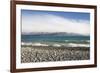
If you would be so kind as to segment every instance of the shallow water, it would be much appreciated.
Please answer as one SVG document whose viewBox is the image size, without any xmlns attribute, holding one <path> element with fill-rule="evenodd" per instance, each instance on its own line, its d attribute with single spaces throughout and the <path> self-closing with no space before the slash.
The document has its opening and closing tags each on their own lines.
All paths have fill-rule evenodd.
<svg viewBox="0 0 100 73">
<path fill-rule="evenodd" d="M 22 45 L 27 45 L 40 46 L 56 46 L 61 47 L 59 46 L 73 47 L 89 47 L 90 45 L 90 40 L 89 42 L 90 38 L 89 36 L 67 36 L 63 35 L 65 36 L 61 35 L 62 36 L 54 35 L 45 35 L 41 34 L 43 35 L 22 35 L 21 39 L 22 43 Z"/>
</svg>

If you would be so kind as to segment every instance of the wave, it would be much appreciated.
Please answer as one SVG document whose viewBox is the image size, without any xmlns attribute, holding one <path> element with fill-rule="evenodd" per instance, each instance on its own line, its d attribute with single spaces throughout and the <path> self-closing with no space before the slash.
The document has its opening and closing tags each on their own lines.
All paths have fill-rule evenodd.
<svg viewBox="0 0 100 73">
<path fill-rule="evenodd" d="M 51 46 L 57 47 L 61 47 L 63 45 L 59 44 L 54 44 Z"/>
<path fill-rule="evenodd" d="M 26 43 L 22 42 L 21 45 L 32 46 L 49 46 L 47 44 L 35 43 Z"/>
<path fill-rule="evenodd" d="M 41 43 L 35 42 L 37 43 L 27 42 L 22 42 L 21 45 L 24 46 L 47 46 L 60 47 L 90 47 L 90 45 L 88 44 L 84 44 L 72 43 L 51 43 L 49 44 L 45 43 Z"/>
<path fill-rule="evenodd" d="M 90 45 L 88 44 L 81 44 L 69 43 L 68 45 L 71 47 L 90 47 Z"/>
<path fill-rule="evenodd" d="M 90 42 L 90 40 L 65 40 L 65 42 L 71 42 L 69 41 L 74 42 Z"/>
</svg>

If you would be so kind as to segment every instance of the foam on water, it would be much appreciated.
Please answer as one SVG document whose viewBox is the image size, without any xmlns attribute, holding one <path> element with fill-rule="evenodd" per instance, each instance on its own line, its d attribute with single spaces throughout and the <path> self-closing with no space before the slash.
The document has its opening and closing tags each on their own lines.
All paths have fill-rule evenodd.
<svg viewBox="0 0 100 73">
<path fill-rule="evenodd" d="M 64 46 L 62 47 L 90 47 L 90 45 L 88 44 L 84 44 L 72 43 L 54 43 L 50 44 L 37 42 L 36 43 L 26 42 L 22 42 L 21 45 L 26 46 L 49 46 L 60 47 Z"/>
</svg>

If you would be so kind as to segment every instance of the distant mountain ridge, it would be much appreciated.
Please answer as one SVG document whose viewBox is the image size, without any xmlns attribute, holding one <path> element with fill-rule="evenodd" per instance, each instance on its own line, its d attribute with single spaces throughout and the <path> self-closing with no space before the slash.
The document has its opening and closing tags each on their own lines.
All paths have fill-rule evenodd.
<svg viewBox="0 0 100 73">
<path fill-rule="evenodd" d="M 57 36 L 89 36 L 87 35 L 83 35 L 75 33 L 71 33 L 61 32 L 33 32 L 27 33 L 23 32 L 22 35 L 41 35 L 50 36 L 48 35 Z"/>
</svg>

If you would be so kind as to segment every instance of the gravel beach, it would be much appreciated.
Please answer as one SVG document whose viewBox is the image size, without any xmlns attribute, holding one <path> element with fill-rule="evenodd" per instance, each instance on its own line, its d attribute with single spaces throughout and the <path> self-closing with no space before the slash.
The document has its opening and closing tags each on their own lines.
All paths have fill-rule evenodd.
<svg viewBox="0 0 100 73">
<path fill-rule="evenodd" d="M 90 59 L 90 51 L 89 47 L 59 47 L 45 46 L 22 46 L 21 49 L 21 63 L 25 63 L 38 62 L 43 62 L 58 61 L 64 61 L 79 60 L 86 60 Z"/>
</svg>

